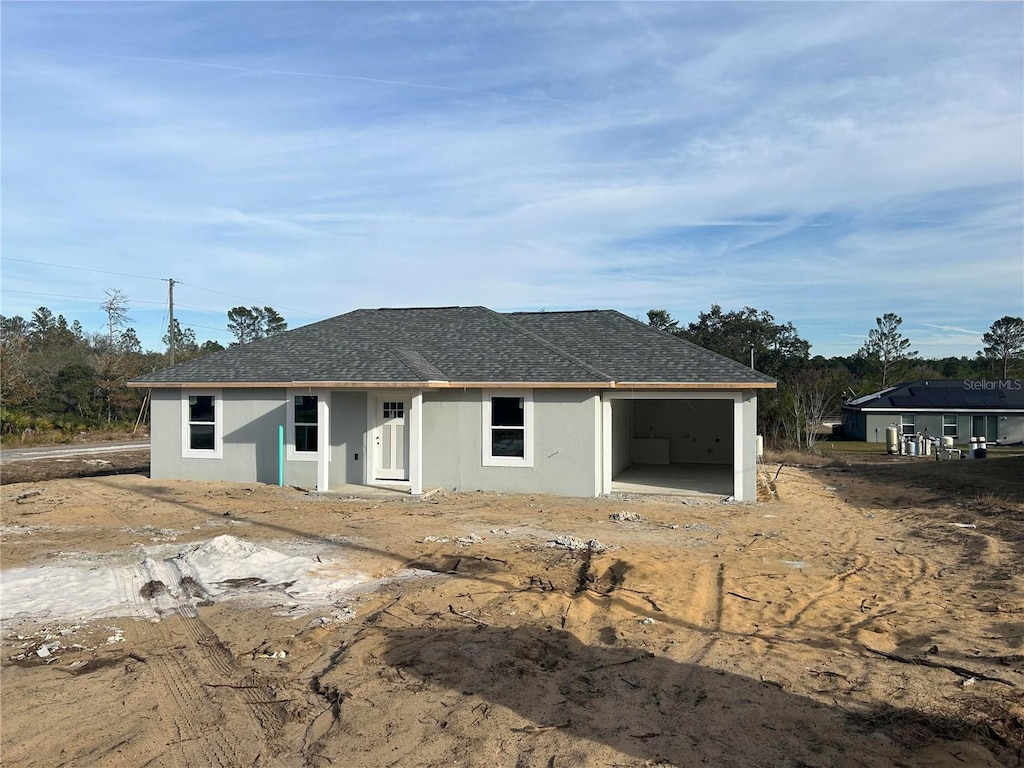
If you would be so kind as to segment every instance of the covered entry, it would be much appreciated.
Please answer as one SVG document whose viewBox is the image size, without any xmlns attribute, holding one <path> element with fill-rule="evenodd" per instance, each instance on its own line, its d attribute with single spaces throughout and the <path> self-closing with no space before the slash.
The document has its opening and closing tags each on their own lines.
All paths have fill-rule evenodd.
<svg viewBox="0 0 1024 768">
<path fill-rule="evenodd" d="M 754 396 L 739 392 L 608 392 L 604 394 L 605 424 L 605 492 L 732 496 L 739 500 L 748 500 L 754 497 Z"/>
</svg>

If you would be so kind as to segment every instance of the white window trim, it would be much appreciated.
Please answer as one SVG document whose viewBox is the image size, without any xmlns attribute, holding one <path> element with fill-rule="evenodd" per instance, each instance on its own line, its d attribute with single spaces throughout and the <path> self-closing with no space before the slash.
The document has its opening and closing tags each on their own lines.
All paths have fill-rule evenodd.
<svg viewBox="0 0 1024 768">
<path fill-rule="evenodd" d="M 903 413 L 900 417 L 900 435 L 916 434 L 917 425 L 916 424 L 916 414 Z M 912 430 L 908 433 L 905 428 L 909 426 Z"/>
<path fill-rule="evenodd" d="M 482 428 L 481 437 L 482 465 L 498 467 L 533 467 L 533 451 L 534 435 L 533 412 L 533 390 L 506 390 L 483 390 L 482 395 Z M 496 457 L 491 455 L 491 397 L 516 397 L 523 398 L 524 408 L 524 454 L 523 458 L 515 457 Z"/>
<path fill-rule="evenodd" d="M 959 437 L 959 420 L 956 414 L 943 414 L 942 419 L 942 436 L 952 437 L 955 439 Z M 954 421 L 953 424 L 947 424 L 945 420 L 948 417 L 953 417 Z M 951 426 L 953 430 L 953 434 L 947 434 L 946 429 Z"/>
<path fill-rule="evenodd" d="M 201 390 L 183 390 L 181 400 L 181 409 L 182 419 L 181 424 L 182 458 L 222 459 L 223 448 L 224 403 L 221 390 L 217 389 L 205 389 Z M 192 449 L 190 445 L 190 425 L 189 396 L 214 396 L 214 450 Z"/>
<path fill-rule="evenodd" d="M 317 396 L 317 433 L 318 447 L 325 434 L 324 426 L 322 422 L 322 412 L 321 405 L 324 401 L 325 393 L 319 390 L 300 389 L 288 390 L 288 395 L 286 403 L 287 418 L 286 447 L 286 459 L 290 461 L 304 461 L 317 462 L 319 451 L 298 451 L 295 447 L 295 427 L 294 396 Z"/>
</svg>

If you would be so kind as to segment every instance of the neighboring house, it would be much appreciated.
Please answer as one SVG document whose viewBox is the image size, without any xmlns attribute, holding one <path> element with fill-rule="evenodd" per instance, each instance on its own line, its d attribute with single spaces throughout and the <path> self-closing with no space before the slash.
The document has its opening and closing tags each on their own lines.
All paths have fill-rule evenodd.
<svg viewBox="0 0 1024 768">
<path fill-rule="evenodd" d="M 927 434 L 932 437 L 952 437 L 958 443 L 967 443 L 971 437 L 985 437 L 988 442 L 996 444 L 1012 444 L 1024 441 L 1024 383 L 1020 380 L 928 380 L 902 384 L 850 401 L 843 406 L 844 435 L 853 439 L 885 443 L 887 426 L 896 424 L 902 434 Z"/>
<path fill-rule="evenodd" d="M 741 364 L 613 311 L 498 313 L 483 307 L 358 310 L 140 377 L 131 385 L 152 388 L 151 477 L 274 483 L 278 481 L 278 425 L 285 426 L 285 483 L 327 490 L 346 484 L 393 484 L 416 495 L 431 487 L 587 496 L 613 492 L 613 480 L 639 466 L 653 471 L 638 482 L 682 486 L 680 477 L 715 476 L 719 485 L 703 489 L 754 501 L 757 391 L 776 386 L 772 379 Z"/>
</svg>

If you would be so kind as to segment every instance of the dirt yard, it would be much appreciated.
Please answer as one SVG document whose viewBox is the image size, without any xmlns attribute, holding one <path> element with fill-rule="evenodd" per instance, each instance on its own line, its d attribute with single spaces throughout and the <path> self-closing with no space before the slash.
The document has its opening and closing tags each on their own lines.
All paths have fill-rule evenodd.
<svg viewBox="0 0 1024 768">
<path fill-rule="evenodd" d="M 772 501 L 752 505 L 678 499 L 570 499 L 473 493 L 439 493 L 421 500 L 325 498 L 290 488 L 156 481 L 137 474 L 6 484 L 2 486 L 2 760 L 4 766 L 228 766 L 554 768 L 560 766 L 1020 766 L 1024 757 L 1024 505 L 1019 495 L 936 490 L 910 470 L 866 466 L 781 470 Z M 1011 484 L 1020 482 L 1020 463 L 1006 462 Z"/>
</svg>

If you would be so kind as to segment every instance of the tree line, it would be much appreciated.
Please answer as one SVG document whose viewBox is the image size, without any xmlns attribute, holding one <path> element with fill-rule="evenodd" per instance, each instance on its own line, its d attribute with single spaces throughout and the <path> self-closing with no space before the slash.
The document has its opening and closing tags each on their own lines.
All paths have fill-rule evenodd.
<svg viewBox="0 0 1024 768">
<path fill-rule="evenodd" d="M 684 327 L 664 309 L 651 309 L 647 316 L 648 324 L 759 370 L 778 380 L 778 389 L 766 391 L 758 398 L 759 430 L 770 444 L 811 448 L 817 436 L 816 428 L 825 417 L 838 414 L 842 401 L 876 391 L 899 381 L 924 379 L 1009 378 L 1024 374 L 1024 318 L 1007 316 L 996 320 L 981 339 L 982 347 L 974 357 L 922 358 L 901 331 L 902 317 L 887 312 L 867 331 L 863 345 L 854 355 L 833 357 L 811 356 L 811 346 L 790 322 L 778 322 L 770 312 L 749 307 L 726 312 L 716 303 Z M 87 333 L 80 324 L 41 306 L 28 318 L 0 316 L 0 366 L 3 382 L 0 431 L 7 440 L 33 433 L 73 434 L 99 428 L 128 429 L 146 420 L 146 391 L 126 387 L 129 380 L 171 364 L 168 351 L 144 351 L 127 313 L 129 299 L 120 291 L 110 290 L 100 306 L 108 319 L 102 332 Z M 289 324 L 272 306 L 237 306 L 227 312 L 227 328 L 235 337 L 232 347 L 284 332 Z M 175 321 L 162 338 L 166 350 L 174 339 L 174 363 L 185 362 L 225 348 L 216 340 L 198 341 L 194 330 Z"/>
<path fill-rule="evenodd" d="M 683 327 L 664 309 L 651 309 L 647 314 L 648 324 L 754 368 L 778 380 L 777 390 L 766 390 L 758 397 L 758 429 L 770 445 L 810 449 L 819 435 L 817 429 L 824 418 L 839 414 L 842 403 L 904 381 L 931 379 L 967 379 L 985 377 L 1005 379 L 1024 374 L 1024 318 L 1008 316 L 997 319 L 981 337 L 982 347 L 973 357 L 922 358 L 901 330 L 903 319 L 894 313 L 886 313 L 868 330 L 863 344 L 853 356 L 810 356 L 811 344 L 801 337 L 791 322 L 778 323 L 770 312 L 749 307 L 727 312 L 715 304 L 708 311 L 699 313 L 697 320 Z"/>
<path fill-rule="evenodd" d="M 42 305 L 28 317 L 0 315 L 0 368 L 3 382 L 0 430 L 5 440 L 20 439 L 33 434 L 45 437 L 72 437 L 79 432 L 98 429 L 129 430 L 146 421 L 147 392 L 126 386 L 129 380 L 172 364 L 167 351 L 145 351 L 128 316 L 129 297 L 117 290 L 109 290 L 101 307 L 108 320 L 101 332 L 88 333 L 77 320 L 72 321 Z M 233 346 L 280 333 L 288 328 L 286 320 L 270 306 L 235 307 L 227 312 L 227 328 L 236 337 Z M 217 340 L 198 341 L 194 330 L 175 320 L 161 339 L 168 350 L 173 333 L 175 364 L 225 349 Z"/>
</svg>

